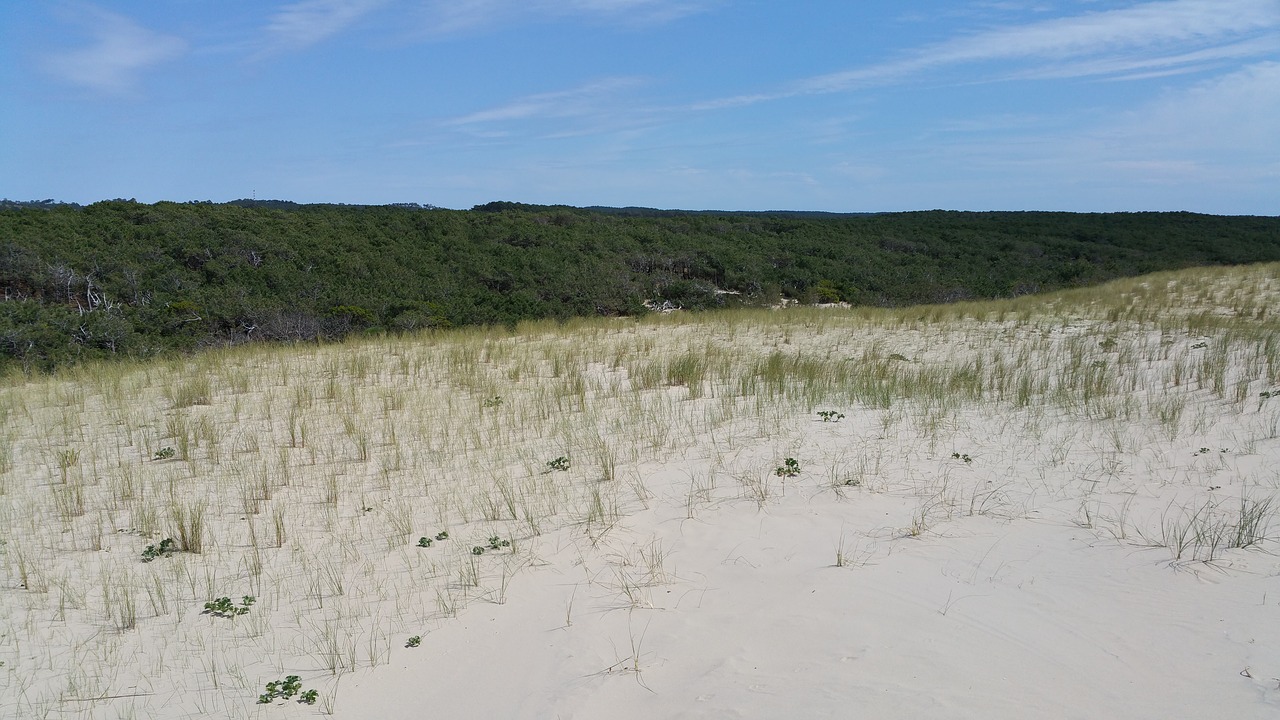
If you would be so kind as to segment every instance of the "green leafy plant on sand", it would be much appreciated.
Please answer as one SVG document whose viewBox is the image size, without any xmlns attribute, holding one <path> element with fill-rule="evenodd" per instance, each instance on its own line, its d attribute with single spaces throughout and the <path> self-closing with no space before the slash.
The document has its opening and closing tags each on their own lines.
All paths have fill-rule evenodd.
<svg viewBox="0 0 1280 720">
<path fill-rule="evenodd" d="M 788 457 L 784 460 L 784 464 L 776 468 L 774 472 L 777 477 L 794 477 L 800 474 L 801 468 L 798 462 L 795 458 Z"/>
<path fill-rule="evenodd" d="M 496 535 L 489 537 L 487 546 L 478 545 L 473 547 L 471 551 L 473 555 L 483 555 L 488 550 L 497 550 L 510 547 L 511 543 L 509 540 L 503 539 L 499 536 Z"/>
<path fill-rule="evenodd" d="M 158 558 L 171 556 L 177 550 L 175 542 L 172 538 L 164 538 L 158 545 L 148 545 L 142 553 L 142 561 L 147 564 Z"/>
<path fill-rule="evenodd" d="M 153 459 L 158 460 L 163 460 L 172 459 L 176 453 L 173 447 L 164 447 L 154 453 Z"/>
<path fill-rule="evenodd" d="M 439 531 L 433 538 L 426 536 L 420 537 L 416 546 L 423 548 L 428 548 L 433 546 L 434 542 L 447 540 L 449 536 L 447 531 Z"/>
<path fill-rule="evenodd" d="M 266 683 L 265 692 L 259 696 L 258 704 L 271 704 L 277 699 L 289 700 L 297 696 L 297 702 L 313 706 L 318 698 L 318 693 L 315 689 L 303 690 L 300 676 L 290 675 L 281 681 L 273 681 Z"/>
<path fill-rule="evenodd" d="M 449 537 L 448 531 L 441 531 L 435 534 L 434 538 L 427 536 L 420 537 L 417 543 L 417 547 L 424 548 L 429 548 L 433 546 L 435 542 L 446 541 Z"/>
<path fill-rule="evenodd" d="M 416 635 L 407 639 L 405 646 L 407 648 L 415 648 L 420 646 L 421 642 L 421 637 Z"/>
<path fill-rule="evenodd" d="M 970 455 L 957 452 L 953 452 L 952 457 L 954 459 L 961 460 L 967 464 L 971 464 L 973 462 L 973 458 Z"/>
<path fill-rule="evenodd" d="M 823 422 L 838 422 L 846 417 L 843 413 L 827 410 L 829 411 L 818 411 L 817 415 L 821 418 Z"/>
<path fill-rule="evenodd" d="M 234 605 L 229 597 L 222 597 L 205 603 L 203 614 L 208 614 L 217 617 L 231 618 L 246 614 L 255 601 L 255 596 L 244 596 L 240 605 Z"/>
<path fill-rule="evenodd" d="M 570 468 L 570 459 L 566 456 L 560 456 L 546 463 L 547 472 L 556 471 L 568 471 Z"/>
</svg>

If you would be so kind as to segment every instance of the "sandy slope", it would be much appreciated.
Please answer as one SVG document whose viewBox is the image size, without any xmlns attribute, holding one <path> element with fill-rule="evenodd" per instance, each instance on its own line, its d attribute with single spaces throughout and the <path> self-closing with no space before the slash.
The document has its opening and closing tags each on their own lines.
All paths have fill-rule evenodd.
<svg viewBox="0 0 1280 720">
<path fill-rule="evenodd" d="M 421 717 L 425 708 L 444 717 L 594 718 L 925 717 L 1272 717 L 1280 704 L 1280 561 L 1268 554 L 1234 550 L 1214 564 L 1173 562 L 1167 547 L 1143 547 L 1076 524 L 1071 500 L 1054 501 L 1052 490 L 1086 459 L 1077 454 L 1046 480 L 1035 479 L 1028 438 L 981 456 L 1000 463 L 990 470 L 928 457 L 900 439 L 865 439 L 857 416 L 835 427 L 799 418 L 790 444 L 799 453 L 882 445 L 924 477 L 953 472 L 957 483 L 979 488 L 999 483 L 1010 504 L 970 517 L 967 504 L 917 537 L 906 535 L 916 503 L 889 470 L 875 486 L 837 493 L 810 475 L 776 483 L 779 496 L 763 505 L 730 497 L 686 513 L 683 474 L 701 472 L 709 462 L 696 459 L 643 470 L 668 481 L 647 510 L 636 511 L 595 546 L 571 528 L 536 542 L 537 567 L 514 582 L 506 605 L 480 604 L 427 636 L 422 647 L 395 651 L 392 666 L 346 677 L 337 710 L 342 717 Z M 637 550 L 657 542 L 665 553 L 664 580 L 643 588 L 636 603 L 620 588 L 619 572 L 648 577 Z M 1166 481 L 1152 473 L 1125 479 L 1145 499 L 1153 501 Z M 849 565 L 834 566 L 842 535 Z"/>
<path fill-rule="evenodd" d="M 977 308 L 764 313 L 585 323 L 289 349 L 249 348 L 166 364 L 99 367 L 0 388 L 0 717 L 654 718 L 933 717 L 1274 717 L 1280 709 L 1280 378 L 1280 334 L 1267 315 L 1280 290 L 1273 267 L 1161 276 L 1086 292 Z M 202 510 L 195 551 L 142 562 L 142 549 L 182 530 Z M 296 674 L 317 702 L 257 701 L 269 683 Z M 207 601 L 254 596 L 243 616 L 219 617 L 201 611 Z M 491 536 L 512 543 L 475 556 Z M 559 456 L 573 459 L 567 471 L 548 465 Z M 776 473 L 794 457 L 795 476 Z M 449 539 L 416 546 L 443 530 Z"/>
</svg>

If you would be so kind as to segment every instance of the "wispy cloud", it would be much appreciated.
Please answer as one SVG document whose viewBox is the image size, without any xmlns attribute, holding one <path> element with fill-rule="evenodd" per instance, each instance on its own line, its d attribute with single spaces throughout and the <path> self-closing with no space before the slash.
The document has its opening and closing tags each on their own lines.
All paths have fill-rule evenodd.
<svg viewBox="0 0 1280 720">
<path fill-rule="evenodd" d="M 431 36 L 445 36 L 495 23 L 511 18 L 511 13 L 520 11 L 520 6 L 515 6 L 508 0 L 463 0 L 451 2 L 438 0 L 429 0 L 421 4 L 417 11 L 416 28 L 410 31 L 414 34 L 425 34 Z"/>
<path fill-rule="evenodd" d="M 1104 136 L 1107 141 L 1106 150 L 1113 155 L 1181 159 L 1193 157 L 1205 162 L 1222 160 L 1232 165 L 1243 158 L 1248 166 L 1269 162 L 1273 168 L 1280 164 L 1280 62 L 1260 62 L 1168 95 L 1146 107 L 1123 118 L 1119 125 Z"/>
<path fill-rule="evenodd" d="M 954 205 L 1017 203 L 1028 207 L 1053 207 L 1062 198 L 1073 196 L 1077 208 L 1112 209 L 1198 209 L 1205 212 L 1275 212 L 1275 189 L 1280 181 L 1280 62 L 1262 61 L 1180 88 L 1173 88 L 1124 112 L 1106 114 L 1082 123 L 1028 117 L 1022 127 L 1001 127 L 997 119 L 979 118 L 965 131 L 919 142 L 920 159 L 927 156 L 938 174 L 968 179 L 949 188 Z M 894 154 L 891 159 L 902 165 L 904 157 Z"/>
<path fill-rule="evenodd" d="M 563 133 L 567 122 L 618 115 L 615 99 L 618 92 L 643 84 L 643 79 L 632 77 L 616 77 L 599 80 L 562 91 L 527 95 L 504 104 L 448 120 L 443 123 L 446 127 L 483 131 L 482 127 L 513 121 L 554 121 L 561 125 L 556 133 Z"/>
<path fill-rule="evenodd" d="M 538 5 L 548 12 L 569 13 L 592 13 L 615 18 L 624 17 L 636 22 L 663 22 L 703 11 L 713 4 L 706 0 L 543 0 Z"/>
<path fill-rule="evenodd" d="M 520 21 L 569 17 L 583 17 L 624 24 L 645 25 L 667 22 L 704 10 L 724 0 L 423 0 L 418 7 L 419 23 L 428 35 L 442 36 Z"/>
<path fill-rule="evenodd" d="M 720 98 L 697 104 L 694 109 L 713 109 L 746 105 L 800 95 L 834 93 L 894 83 L 955 66 L 1000 62 L 1002 68 L 987 77 L 995 79 L 1102 76 L 1177 66 L 1189 66 L 1229 58 L 1256 57 L 1280 49 L 1280 0 L 1168 0 L 1145 3 L 1122 9 L 1097 12 L 983 31 L 923 48 L 895 60 L 807 78 L 775 91 Z M 1013 62 L 1023 63 L 1021 69 L 1009 70 Z"/>
<path fill-rule="evenodd" d="M 344 30 L 378 7 L 386 4 L 388 0 L 302 0 L 285 6 L 272 15 L 266 27 L 268 42 L 267 52 L 300 50 L 320 42 Z"/>
<path fill-rule="evenodd" d="M 377 23 L 384 28 L 391 24 L 412 39 L 439 38 L 514 23 L 570 17 L 593 18 L 615 23 L 645 25 L 668 21 L 703 10 L 724 0 L 298 0 L 285 5 L 271 14 L 264 28 L 265 42 L 259 56 L 304 49 L 341 34 L 368 16 L 378 15 Z"/>
<path fill-rule="evenodd" d="M 89 44 L 83 47 L 47 54 L 44 59 L 44 68 L 62 81 L 108 95 L 124 95 L 136 89 L 139 76 L 146 69 L 182 55 L 187 49 L 187 43 L 180 38 L 146 29 L 124 16 L 90 6 L 75 6 L 64 13 L 70 22 L 83 27 L 90 39 Z"/>
<path fill-rule="evenodd" d="M 1040 66 L 1010 74 L 1007 79 L 1044 79 L 1103 76 L 1121 80 L 1163 76 L 1197 71 L 1209 65 L 1223 61 L 1263 57 L 1270 54 L 1280 53 L 1280 34 L 1271 34 L 1266 36 L 1182 53 L 1163 54 L 1154 56 L 1107 57 Z"/>
</svg>

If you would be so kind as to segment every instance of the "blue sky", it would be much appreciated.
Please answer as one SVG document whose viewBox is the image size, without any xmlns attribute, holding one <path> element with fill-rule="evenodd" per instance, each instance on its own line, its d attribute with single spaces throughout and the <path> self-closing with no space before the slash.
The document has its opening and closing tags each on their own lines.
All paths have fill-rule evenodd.
<svg viewBox="0 0 1280 720">
<path fill-rule="evenodd" d="M 1175 210 L 1235 214 L 1280 214 L 1280 0 L 1005 0 L 1001 1 L 821 0 L 217 0 L 27 2 L 0 2 L 0 197 L 88 202 L 109 198 L 222 201 L 245 197 L 356 203 L 418 202 L 459 209 L 492 200 L 699 209 L 879 211 L 941 208 L 1086 211 Z"/>
</svg>

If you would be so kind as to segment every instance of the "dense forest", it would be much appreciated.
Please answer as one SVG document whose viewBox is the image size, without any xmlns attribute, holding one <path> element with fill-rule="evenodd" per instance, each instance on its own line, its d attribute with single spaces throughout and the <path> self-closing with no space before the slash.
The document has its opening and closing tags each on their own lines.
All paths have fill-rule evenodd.
<svg viewBox="0 0 1280 720">
<path fill-rule="evenodd" d="M 625 208 L 581 208 L 492 203 L 463 212 L 416 205 L 303 205 L 280 201 L 254 201 L 144 204 L 117 199 L 84 206 L 51 202 L 0 203 L 0 364 L 37 370 L 85 359 L 119 355 L 134 357 L 247 341 L 337 339 L 353 332 L 400 331 L 474 324 L 508 324 L 531 318 L 642 314 L 647 300 L 692 309 L 793 300 L 887 306 L 1013 296 L 1181 267 L 1280 260 L 1280 218 L 1207 216 L 1185 213 L 1083 214 L 1035 212 L 923 212 L 856 215 L 812 213 L 701 213 Z"/>
</svg>

